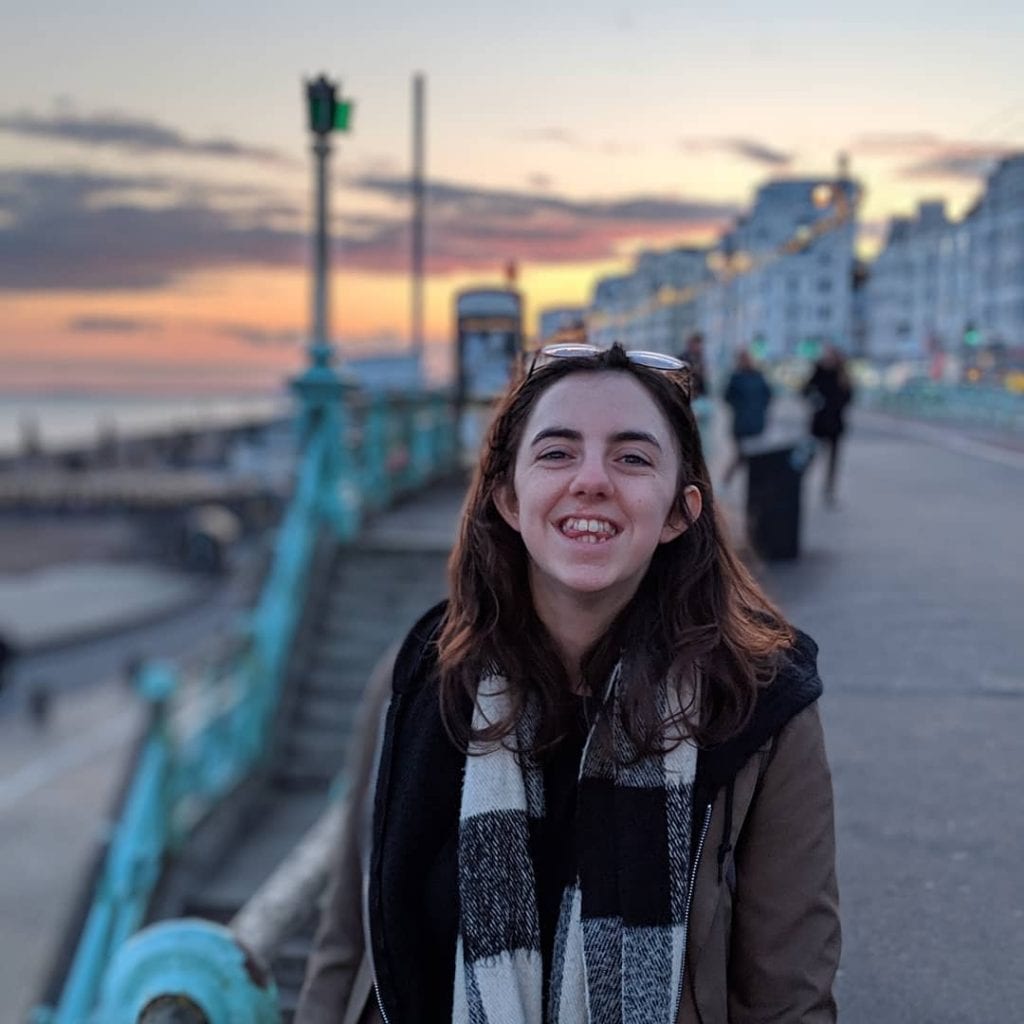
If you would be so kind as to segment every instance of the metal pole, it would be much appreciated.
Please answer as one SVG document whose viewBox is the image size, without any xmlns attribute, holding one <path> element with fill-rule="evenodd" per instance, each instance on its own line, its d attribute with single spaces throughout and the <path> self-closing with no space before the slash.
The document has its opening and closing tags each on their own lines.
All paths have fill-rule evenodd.
<svg viewBox="0 0 1024 1024">
<path fill-rule="evenodd" d="M 312 146 L 315 159 L 316 222 L 314 236 L 314 275 L 312 335 L 310 352 L 314 365 L 327 366 L 331 354 L 329 328 L 329 269 L 328 194 L 328 162 L 330 147 L 327 135 L 318 134 Z"/>
<path fill-rule="evenodd" d="M 412 190 L 413 206 L 411 268 L 412 273 L 411 319 L 412 349 L 415 354 L 421 354 L 423 346 L 423 288 L 424 254 L 424 169 L 425 162 L 424 125 L 425 112 L 424 107 L 425 79 L 423 73 L 417 73 L 413 80 L 413 163 Z"/>
</svg>

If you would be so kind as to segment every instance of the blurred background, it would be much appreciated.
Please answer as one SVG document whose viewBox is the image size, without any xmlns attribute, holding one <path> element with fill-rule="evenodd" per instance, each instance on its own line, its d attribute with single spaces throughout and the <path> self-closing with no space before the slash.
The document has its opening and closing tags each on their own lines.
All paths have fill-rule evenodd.
<svg viewBox="0 0 1024 1024">
<path fill-rule="evenodd" d="M 298 8 L 189 0 L 163 9 L 122 3 L 4 11 L 0 104 L 0 1019 L 73 1022 L 117 1003 L 110 965 L 126 939 L 148 922 L 195 914 L 239 928 L 274 965 L 286 1011 L 301 975 L 317 887 L 294 890 L 289 924 L 254 940 L 237 915 L 332 804 L 369 666 L 443 590 L 443 567 L 469 465 L 493 400 L 518 362 L 543 343 L 585 340 L 683 356 L 696 372 L 694 402 L 722 504 L 750 563 L 793 620 L 819 639 L 837 808 L 846 949 L 838 988 L 844 1019 L 858 1022 L 1015 1020 L 1023 1003 L 1024 889 L 1017 863 L 1024 839 L 1017 778 L 1024 755 L 1021 508 L 1024 495 L 1024 15 L 1017 4 L 893 4 L 727 3 L 700 10 L 666 2 L 419 6 L 386 0 L 362 9 L 312 0 Z M 755 378 L 768 386 L 753 427 L 740 429 Z"/>
</svg>

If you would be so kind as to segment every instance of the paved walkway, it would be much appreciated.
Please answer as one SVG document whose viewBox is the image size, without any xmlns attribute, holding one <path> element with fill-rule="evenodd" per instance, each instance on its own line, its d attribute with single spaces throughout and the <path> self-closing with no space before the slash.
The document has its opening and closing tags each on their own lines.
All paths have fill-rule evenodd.
<svg viewBox="0 0 1024 1024">
<path fill-rule="evenodd" d="M 80 875 L 86 870 L 109 825 L 108 815 L 125 772 L 125 762 L 132 740 L 142 725 L 142 708 L 122 683 L 112 682 L 71 693 L 61 699 L 46 730 L 37 730 L 25 715 L 0 718 L 0 984 L 0 1021 L 20 1024 L 45 979 L 68 914 L 77 901 Z"/>
<path fill-rule="evenodd" d="M 22 651 L 39 651 L 113 632 L 181 610 L 201 599 L 209 588 L 209 583 L 200 577 L 144 563 L 102 562 L 81 561 L 63 565 L 53 565 L 27 572 L 0 576 L 0 633 Z"/>
<path fill-rule="evenodd" d="M 843 1020 L 856 1024 L 942 1024 L 1017 1020 L 1024 996 L 1018 953 L 1024 946 L 1024 887 L 1018 861 L 1024 842 L 1018 779 L 1024 759 L 1024 656 L 1019 509 L 1024 506 L 1024 464 L 990 446 L 965 448 L 952 434 L 941 439 L 858 411 L 841 467 L 839 509 L 826 509 L 818 496 L 820 465 L 811 469 L 805 493 L 804 556 L 799 562 L 762 567 L 764 582 L 795 622 L 818 639 L 826 688 L 823 711 L 835 779 L 845 946 L 839 993 Z M 45 943 L 28 934 L 33 920 L 55 926 L 69 899 L 71 869 L 52 876 L 52 853 L 85 847 L 97 834 L 111 786 L 118 776 L 117 746 L 132 730 L 130 702 L 114 684 L 61 707 L 61 729 L 42 764 L 27 775 L 22 768 L 37 740 L 24 722 L 0 724 L 0 877 L 24 877 L 23 892 L 0 896 L 0 916 L 12 925 L 10 949 L 27 956 L 0 956 L 0 993 L 25 980 Z M 366 534 L 365 543 L 380 545 L 415 534 L 426 544 L 448 544 L 459 501 L 451 490 L 440 490 L 383 515 Z M 43 822 L 48 838 L 46 858 L 25 839 L 32 820 Z M 777 411 L 781 432 L 799 424 L 799 412 L 784 405 Z M 724 497 L 735 510 L 743 504 L 741 480 Z"/>
<path fill-rule="evenodd" d="M 797 563 L 771 565 L 764 573 L 767 586 L 794 622 L 817 638 L 826 689 L 822 704 L 836 789 L 845 954 L 838 989 L 842 1019 L 857 1024 L 949 1024 L 1019 1020 L 1024 1002 L 1024 882 L 1018 861 L 1024 842 L 1019 780 L 1024 758 L 1024 592 L 1020 511 L 1024 504 L 1024 458 L 1002 448 L 964 444 L 952 432 L 942 436 L 855 411 L 849 445 L 842 459 L 838 509 L 825 508 L 819 496 L 821 466 L 812 467 L 805 495 L 804 557 Z"/>
</svg>

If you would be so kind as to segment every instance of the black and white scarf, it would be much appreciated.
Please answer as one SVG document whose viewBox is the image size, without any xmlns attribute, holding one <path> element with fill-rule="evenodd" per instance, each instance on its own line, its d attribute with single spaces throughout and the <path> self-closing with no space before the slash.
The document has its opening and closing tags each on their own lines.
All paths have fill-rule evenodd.
<svg viewBox="0 0 1024 1024">
<path fill-rule="evenodd" d="M 696 770 L 696 747 L 687 740 L 666 753 L 637 760 L 621 720 L 617 688 L 618 666 L 609 685 L 610 694 L 589 733 L 581 760 L 576 827 L 578 853 L 577 882 L 563 893 L 551 967 L 548 1006 L 543 1008 L 543 972 L 535 874 L 529 846 L 529 819 L 545 816 L 543 768 L 528 757 L 517 758 L 515 749 L 530 750 L 538 725 L 538 709 L 528 701 L 512 742 L 473 747 L 467 758 L 461 802 L 458 847 L 459 926 L 454 985 L 452 1024 L 674 1024 L 682 988 L 685 945 L 692 789 Z M 508 710 L 507 683 L 498 676 L 480 682 L 472 721 L 477 730 L 504 717 Z M 662 711 L 676 711 L 674 687 L 662 687 Z"/>
</svg>

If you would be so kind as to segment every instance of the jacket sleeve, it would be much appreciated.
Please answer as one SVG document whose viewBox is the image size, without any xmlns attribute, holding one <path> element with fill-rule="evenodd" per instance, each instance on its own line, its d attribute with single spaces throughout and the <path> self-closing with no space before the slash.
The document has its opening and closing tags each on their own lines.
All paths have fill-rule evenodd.
<svg viewBox="0 0 1024 1024">
<path fill-rule="evenodd" d="M 379 725 L 390 694 L 395 655 L 393 650 L 381 660 L 370 679 L 352 736 L 354 745 L 345 764 L 349 780 L 339 835 L 339 844 L 332 858 L 325 900 L 294 1019 L 294 1024 L 339 1024 L 345 1017 L 365 951 L 362 906 L 361 836 L 372 795 Z"/>
<path fill-rule="evenodd" d="M 841 947 L 836 874 L 832 785 L 816 702 L 796 716 L 778 735 L 736 850 L 736 876 L 729 969 L 729 1021 L 733 1024 L 829 1024 L 837 1019 L 832 989 Z"/>
</svg>

